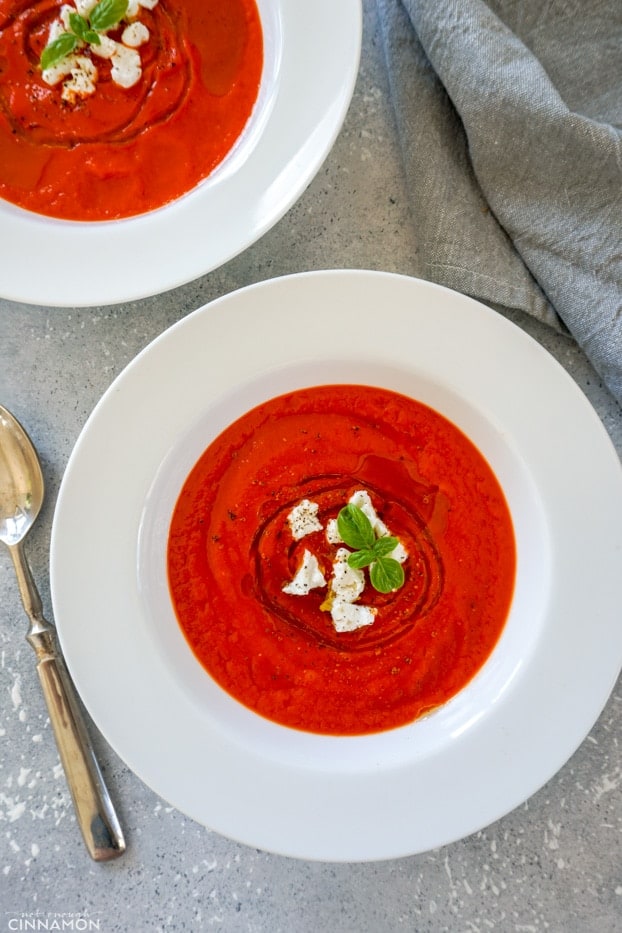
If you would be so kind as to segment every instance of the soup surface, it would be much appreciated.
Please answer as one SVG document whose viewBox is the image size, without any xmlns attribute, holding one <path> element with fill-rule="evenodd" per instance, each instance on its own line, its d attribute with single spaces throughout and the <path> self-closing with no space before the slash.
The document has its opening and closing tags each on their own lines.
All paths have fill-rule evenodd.
<svg viewBox="0 0 622 933">
<path fill-rule="evenodd" d="M 109 220 L 148 212 L 180 197 L 208 176 L 234 146 L 247 122 L 257 98 L 263 63 L 262 31 L 255 0 L 146 0 L 138 15 L 149 36 L 136 50 L 140 57 L 140 79 L 130 87 L 119 86 L 111 76 L 111 62 L 96 54 L 90 55 L 98 73 L 95 92 L 69 101 L 62 96 L 62 82 L 51 85 L 44 80 L 40 58 L 62 6 L 62 0 L 0 0 L 0 197 L 29 210 L 59 218 L 87 221 Z M 120 41 L 123 25 L 108 31 L 108 38 Z"/>
<path fill-rule="evenodd" d="M 501 635 L 512 598 L 515 572 L 515 542 L 510 514 L 502 491 L 489 465 L 466 436 L 444 417 L 413 399 L 377 387 L 338 385 L 304 389 L 268 401 L 242 416 L 211 443 L 187 477 L 172 516 L 168 547 L 169 588 L 179 623 L 194 654 L 211 676 L 236 699 L 263 716 L 284 725 L 316 733 L 350 735 L 380 731 L 406 724 L 446 702 L 468 683 L 486 661 Z M 363 499 L 372 502 L 379 536 L 390 534 L 400 545 L 403 584 L 384 593 L 371 586 L 370 566 L 357 572 L 365 588 L 350 602 L 366 619 L 342 630 L 332 616 L 336 597 L 336 551 L 349 554 L 354 548 L 334 540 L 335 520 L 349 502 Z M 301 568 L 312 560 L 319 573 L 300 582 Z M 311 523 L 301 525 L 311 511 Z"/>
</svg>

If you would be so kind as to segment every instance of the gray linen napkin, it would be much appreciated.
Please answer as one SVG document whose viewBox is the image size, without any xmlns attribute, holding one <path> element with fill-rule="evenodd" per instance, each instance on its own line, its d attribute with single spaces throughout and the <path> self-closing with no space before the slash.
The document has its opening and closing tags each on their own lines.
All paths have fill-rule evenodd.
<svg viewBox="0 0 622 933">
<path fill-rule="evenodd" d="M 618 401 L 622 404 L 622 0 L 377 0 L 395 110 L 420 250 L 417 274 L 471 295 L 495 307 L 519 309 L 572 333 Z"/>
</svg>

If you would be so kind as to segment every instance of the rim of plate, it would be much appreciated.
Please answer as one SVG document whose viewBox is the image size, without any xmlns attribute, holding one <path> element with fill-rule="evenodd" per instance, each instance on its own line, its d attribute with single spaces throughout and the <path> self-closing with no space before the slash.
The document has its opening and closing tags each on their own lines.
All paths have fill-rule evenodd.
<svg viewBox="0 0 622 933">
<path fill-rule="evenodd" d="M 256 0 L 264 34 L 264 67 L 258 100 L 246 127 L 232 151 L 207 179 L 182 197 L 154 211 L 126 219 L 91 223 L 60 220 L 33 213 L 0 199 L 0 236 L 3 242 L 4 266 L 0 294 L 5 299 L 45 306 L 103 306 L 141 299 L 176 288 L 216 269 L 249 247 L 281 219 L 308 186 L 330 151 L 343 124 L 353 93 L 359 66 L 362 36 L 362 0 L 316 0 L 312 3 L 290 3 L 285 0 Z M 65 274 L 69 256 L 71 260 L 71 275 Z"/>
<path fill-rule="evenodd" d="M 593 408 L 564 369 L 530 336 L 485 306 L 440 286 L 391 273 L 334 270 L 273 279 L 226 295 L 181 320 L 144 349 L 106 391 L 81 432 L 63 479 L 53 522 L 51 566 L 52 598 L 63 652 L 83 701 L 103 735 L 132 770 L 159 795 L 200 823 L 248 845 L 290 856 L 331 861 L 360 861 L 409 855 L 457 840 L 491 823 L 526 800 L 562 766 L 586 736 L 606 702 L 622 665 L 622 632 L 617 622 L 616 570 L 622 545 L 622 471 L 613 445 Z M 492 465 L 508 497 L 518 538 L 517 590 L 503 638 L 478 676 L 443 709 L 408 726 L 370 736 L 340 738 L 296 732 L 261 719 L 224 694 L 197 665 L 178 632 L 161 574 L 171 502 L 193 459 L 226 422 L 263 399 L 317 381 L 378 383 L 418 398 L 449 417 L 471 437 Z M 312 319 L 316 327 L 303 333 L 295 322 Z M 74 533 L 77 526 L 88 528 L 89 545 Z M 383 329 L 376 328 L 378 306 L 383 308 Z M 599 547 L 588 553 L 584 542 L 594 540 Z M 115 437 L 115 459 L 110 458 L 110 437 Z M 98 652 L 90 649 L 96 631 Z"/>
</svg>

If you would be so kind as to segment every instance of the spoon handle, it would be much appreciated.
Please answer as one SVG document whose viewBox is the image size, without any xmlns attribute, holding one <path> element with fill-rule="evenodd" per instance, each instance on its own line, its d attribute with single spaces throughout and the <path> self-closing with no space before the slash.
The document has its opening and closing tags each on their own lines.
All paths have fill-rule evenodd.
<svg viewBox="0 0 622 933">
<path fill-rule="evenodd" d="M 61 760 L 73 800 L 78 822 L 90 855 L 96 861 L 106 861 L 120 856 L 125 850 L 125 840 L 90 741 L 74 688 L 57 646 L 54 628 L 43 616 L 41 601 L 20 543 L 10 546 L 23 605 L 31 622 L 27 637 L 37 656 L 37 668 Z"/>
</svg>

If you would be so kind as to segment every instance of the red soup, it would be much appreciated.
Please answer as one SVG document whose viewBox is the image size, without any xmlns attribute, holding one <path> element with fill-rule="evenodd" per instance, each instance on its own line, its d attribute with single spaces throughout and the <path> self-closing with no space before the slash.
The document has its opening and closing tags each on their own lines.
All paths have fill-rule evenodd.
<svg viewBox="0 0 622 933">
<path fill-rule="evenodd" d="M 502 632 L 512 598 L 515 572 L 515 545 L 511 517 L 502 491 L 486 460 L 460 430 L 429 407 L 392 391 L 362 386 L 336 385 L 301 390 L 270 400 L 242 416 L 210 444 L 186 480 L 172 516 L 168 549 L 169 588 L 181 628 L 198 661 L 225 690 L 252 710 L 283 725 L 317 733 L 349 735 L 377 732 L 409 723 L 449 700 L 472 679 L 489 657 Z M 347 541 L 344 509 L 369 539 Z M 375 553 L 377 569 L 390 569 L 388 585 L 377 590 L 371 581 Z"/>
<path fill-rule="evenodd" d="M 51 84 L 41 66 L 41 54 L 56 32 L 72 33 L 61 0 L 0 0 L 0 197 L 29 210 L 59 218 L 92 221 L 126 217 L 150 211 L 180 197 L 206 178 L 233 147 L 249 118 L 258 93 L 263 61 L 262 31 L 255 0 L 137 0 L 132 0 L 130 11 L 120 23 L 99 33 L 94 44 L 81 44 L 55 68 L 72 61 L 78 77 L 69 74 Z M 76 9 L 88 10 L 90 0 L 77 0 Z M 118 0 L 104 0 L 110 9 Z M 81 19 L 89 26 L 88 13 Z"/>
</svg>

